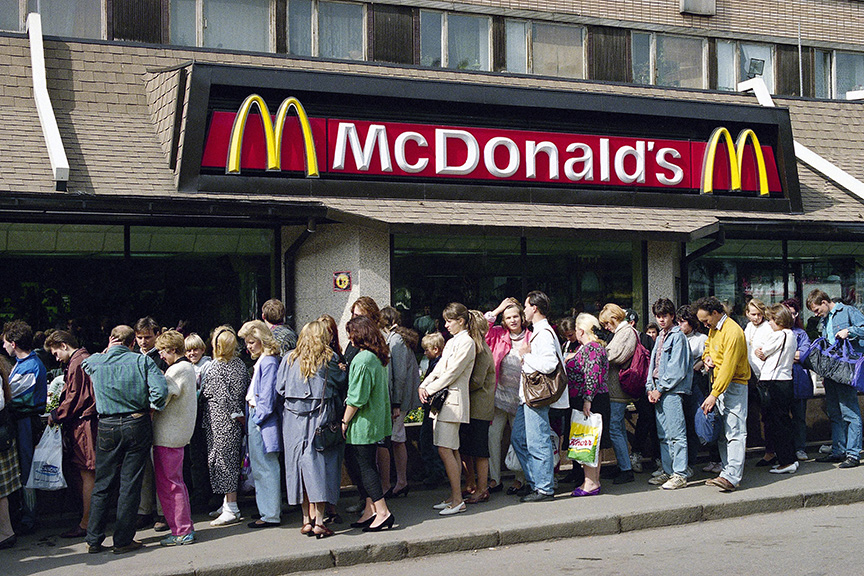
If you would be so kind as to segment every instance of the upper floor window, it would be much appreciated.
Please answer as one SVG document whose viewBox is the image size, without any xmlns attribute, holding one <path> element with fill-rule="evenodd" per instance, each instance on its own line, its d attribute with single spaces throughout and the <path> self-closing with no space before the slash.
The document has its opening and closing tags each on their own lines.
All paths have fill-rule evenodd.
<svg viewBox="0 0 864 576">
<path fill-rule="evenodd" d="M 574 78 L 585 78 L 584 31 L 582 27 L 534 22 L 531 28 L 530 49 L 529 57 L 530 65 L 530 71 L 536 74 Z"/>
<path fill-rule="evenodd" d="M 302 56 L 314 56 L 333 59 L 363 60 L 365 56 L 365 10 L 362 4 L 336 2 L 321 0 L 289 0 L 287 10 L 287 44 L 289 53 Z"/>
<path fill-rule="evenodd" d="M 103 11 L 102 2 L 91 0 L 28 0 L 26 10 L 30 12 L 37 12 L 41 15 L 43 35 L 99 39 L 103 38 Z M 13 29 L 19 29 L 18 24 Z"/>
<path fill-rule="evenodd" d="M 0 0 L 0 30 L 13 31 L 19 31 L 21 28 L 21 17 L 19 12 L 20 8 L 18 0 Z"/>
<path fill-rule="evenodd" d="M 634 82 L 642 84 L 654 84 L 660 86 L 694 88 L 705 88 L 707 75 L 705 53 L 706 41 L 700 38 L 686 37 L 637 32 L 633 32 L 631 36 L 632 72 Z"/>
<path fill-rule="evenodd" d="M 463 70 L 490 70 L 491 54 L 491 20 L 487 17 L 450 13 L 444 13 L 421 10 L 420 15 L 420 64 L 426 66 L 437 66 Z"/>
<path fill-rule="evenodd" d="M 759 77 L 763 79 L 770 93 L 775 93 L 774 78 L 774 51 L 772 45 L 717 40 L 717 89 L 736 91 L 738 83 L 752 78 Z"/>
<path fill-rule="evenodd" d="M 170 25 L 170 42 L 174 44 L 222 49 L 267 52 L 275 51 L 275 43 L 271 33 L 271 0 L 171 0 L 169 17 Z"/>
<path fill-rule="evenodd" d="M 836 79 L 836 89 L 835 94 L 838 99 L 845 99 L 847 92 L 864 90 L 864 54 L 858 53 L 850 53 L 837 51 L 835 55 Z"/>
</svg>

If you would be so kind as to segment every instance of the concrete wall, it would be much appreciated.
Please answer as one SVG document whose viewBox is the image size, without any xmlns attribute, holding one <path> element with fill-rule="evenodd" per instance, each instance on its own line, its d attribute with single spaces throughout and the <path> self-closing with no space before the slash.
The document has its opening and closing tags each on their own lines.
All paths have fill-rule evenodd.
<svg viewBox="0 0 864 576">
<path fill-rule="evenodd" d="M 657 242 L 649 241 L 647 245 L 648 259 L 648 298 L 649 308 L 658 298 L 663 297 L 671 299 L 677 306 L 681 304 L 679 295 L 680 287 L 680 267 L 679 262 L 680 244 L 672 242 Z"/>
<path fill-rule="evenodd" d="M 325 313 L 334 317 L 340 329 L 340 340 L 344 346 L 347 342 L 343 326 L 350 318 L 350 307 L 359 296 L 372 296 L 381 308 L 390 304 L 390 254 L 389 233 L 345 224 L 326 224 L 317 226 L 317 231 L 310 236 L 300 249 L 295 260 L 295 285 L 296 323 L 298 330 L 306 323 Z M 333 288 L 334 272 L 351 272 L 352 287 L 350 292 L 335 292 Z"/>
</svg>

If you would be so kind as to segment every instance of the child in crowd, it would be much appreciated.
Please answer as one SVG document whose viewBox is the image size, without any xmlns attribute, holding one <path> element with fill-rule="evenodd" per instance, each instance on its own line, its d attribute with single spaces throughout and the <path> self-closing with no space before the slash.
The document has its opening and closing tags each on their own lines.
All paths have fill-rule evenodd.
<svg viewBox="0 0 864 576">
<path fill-rule="evenodd" d="M 423 462 L 425 478 L 424 483 L 435 488 L 444 480 L 444 469 L 436 448 L 433 443 L 432 436 L 432 428 L 433 420 L 429 414 L 429 403 L 422 403 L 423 419 L 420 434 L 420 451 Z M 442 335 L 438 331 L 424 336 L 421 341 L 424 353 L 429 362 L 424 378 L 432 372 L 441 357 L 445 343 Z"/>
</svg>

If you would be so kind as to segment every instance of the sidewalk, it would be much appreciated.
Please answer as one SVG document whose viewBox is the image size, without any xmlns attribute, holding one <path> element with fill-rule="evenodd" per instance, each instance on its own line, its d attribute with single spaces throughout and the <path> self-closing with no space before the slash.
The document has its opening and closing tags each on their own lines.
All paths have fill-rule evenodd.
<svg viewBox="0 0 864 576">
<path fill-rule="evenodd" d="M 44 528 L 37 534 L 20 538 L 16 548 L 0 552 L 4 575 L 109 576 L 126 573 L 138 575 L 269 576 L 378 561 L 392 561 L 434 554 L 577 536 L 613 534 L 627 531 L 800 508 L 864 501 L 864 467 L 842 470 L 830 464 L 804 461 L 795 475 L 772 475 L 764 468 L 754 468 L 756 459 L 748 459 L 742 488 L 732 493 L 721 493 L 703 481 L 713 476 L 699 471 L 686 488 L 668 492 L 647 484 L 650 473 L 636 474 L 636 482 L 616 487 L 606 480 L 600 497 L 570 498 L 571 485 L 562 485 L 555 501 L 521 505 L 516 497 L 497 492 L 488 503 L 471 506 L 467 512 L 442 518 L 430 507 L 446 496 L 445 488 L 432 491 L 412 491 L 408 497 L 388 501 L 397 520 L 396 529 L 379 533 L 366 533 L 347 527 L 353 516 L 342 512 L 345 524 L 333 526 L 336 536 L 320 540 L 300 535 L 301 518 L 298 510 L 284 516 L 282 528 L 251 530 L 246 527 L 255 505 L 243 507 L 245 522 L 234 526 L 211 529 L 205 516 L 195 518 L 199 542 L 185 547 L 161 548 L 157 542 L 166 535 L 152 530 L 139 531 L 137 536 L 146 546 L 140 551 L 115 557 L 110 551 L 89 555 L 83 542 L 70 542 L 57 537 L 68 525 Z M 339 503 L 342 509 L 356 500 L 350 496 Z"/>
</svg>

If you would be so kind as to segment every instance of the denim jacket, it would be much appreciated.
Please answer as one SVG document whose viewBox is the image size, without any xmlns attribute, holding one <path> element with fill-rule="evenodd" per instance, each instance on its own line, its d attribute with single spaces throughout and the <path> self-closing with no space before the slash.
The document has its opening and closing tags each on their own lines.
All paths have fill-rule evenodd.
<svg viewBox="0 0 864 576">
<path fill-rule="evenodd" d="M 658 390 L 662 393 L 671 392 L 681 394 L 691 394 L 693 371 L 691 367 L 690 348 L 686 337 L 678 326 L 673 326 L 668 334 L 664 339 L 657 379 L 655 380 L 653 376 L 657 357 L 656 350 L 651 352 L 651 360 L 649 365 L 646 391 Z"/>
<path fill-rule="evenodd" d="M 825 330 L 828 323 L 828 319 L 823 319 L 820 325 L 823 335 L 832 345 L 836 340 L 836 333 L 844 329 L 848 329 L 849 333 L 849 340 L 856 352 L 864 352 L 864 314 L 856 308 L 842 303 L 836 303 L 829 314 L 832 329 L 829 335 Z"/>
</svg>

